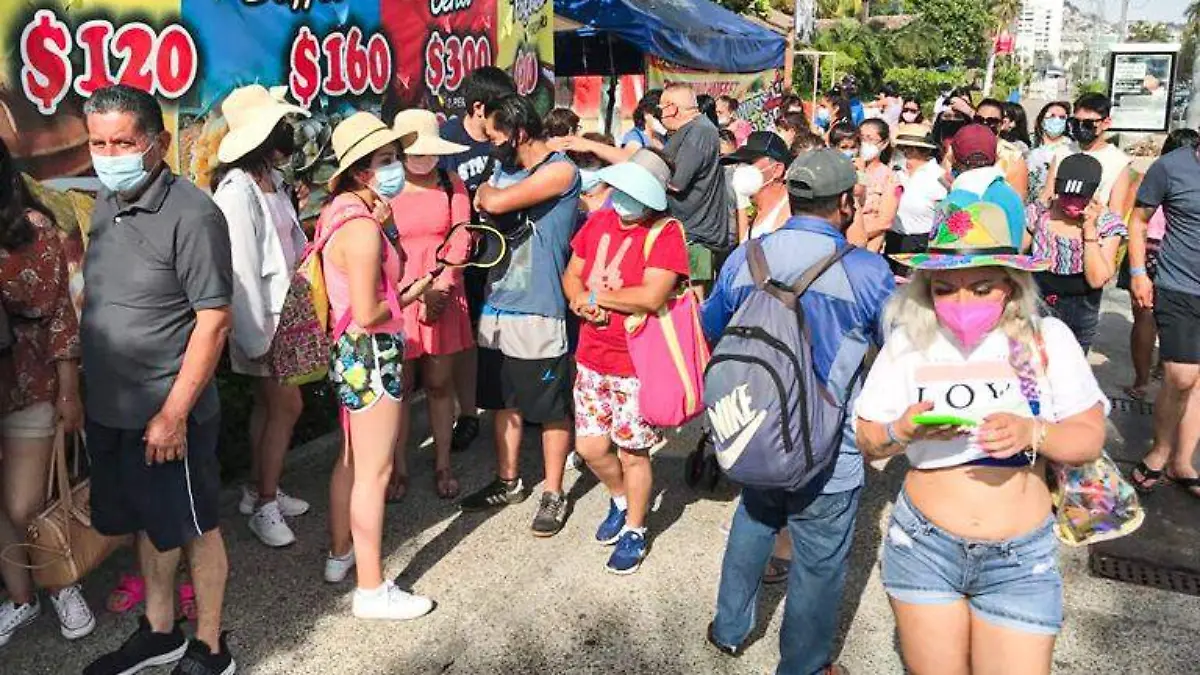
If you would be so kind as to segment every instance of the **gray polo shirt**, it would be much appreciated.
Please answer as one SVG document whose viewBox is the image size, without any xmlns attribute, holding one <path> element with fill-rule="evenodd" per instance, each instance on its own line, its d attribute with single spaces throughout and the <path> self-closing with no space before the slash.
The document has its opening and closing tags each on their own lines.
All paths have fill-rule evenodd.
<svg viewBox="0 0 1200 675">
<path fill-rule="evenodd" d="M 670 184 L 679 191 L 668 192 L 669 212 L 683 223 L 689 243 L 699 243 L 716 250 L 729 249 L 730 237 L 731 204 L 727 201 L 724 171 L 719 163 L 719 132 L 707 117 L 701 114 L 671 135 L 664 148 L 664 153 L 675 165 Z"/>
<path fill-rule="evenodd" d="M 232 293 L 231 251 L 227 225 L 222 213 L 206 193 L 164 168 L 133 203 L 127 203 L 108 191 L 100 192 L 93 212 L 90 239 L 84 267 L 84 304 L 81 323 L 87 416 L 102 425 L 122 429 L 142 429 L 160 409 L 176 379 L 196 320 L 196 311 L 230 306 Z M 191 412 L 196 421 L 205 421 L 220 412 L 215 383 L 209 383 Z"/>
<path fill-rule="evenodd" d="M 1159 158 L 1148 170 L 1137 193 L 1137 204 L 1144 207 L 1162 207 L 1167 221 L 1165 235 L 1160 249 L 1155 284 L 1163 288 L 1200 297 L 1200 151 L 1190 147 L 1183 147 Z"/>
</svg>

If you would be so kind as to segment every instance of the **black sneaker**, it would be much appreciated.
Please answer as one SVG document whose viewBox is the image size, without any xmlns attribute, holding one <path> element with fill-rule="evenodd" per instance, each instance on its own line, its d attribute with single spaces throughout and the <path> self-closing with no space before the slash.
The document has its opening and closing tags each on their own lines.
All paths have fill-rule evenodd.
<svg viewBox="0 0 1200 675">
<path fill-rule="evenodd" d="M 564 526 L 567 514 L 568 503 L 564 494 L 551 492 L 543 492 L 540 504 L 532 523 L 532 531 L 534 536 L 541 537 L 551 537 L 558 533 Z"/>
<path fill-rule="evenodd" d="M 741 646 L 732 646 L 723 644 L 716 640 L 714 632 L 714 625 L 710 623 L 707 629 L 707 633 L 706 637 L 708 642 L 719 651 L 728 656 L 736 658 L 741 656 L 743 651 Z"/>
<path fill-rule="evenodd" d="M 454 427 L 452 437 L 451 448 L 452 452 L 461 452 L 467 450 L 477 438 L 479 434 L 479 418 L 470 416 L 462 416 L 457 419 Z"/>
<path fill-rule="evenodd" d="M 151 666 L 167 665 L 178 661 L 188 649 L 188 642 L 177 623 L 171 633 L 159 633 L 153 632 L 146 617 L 142 615 L 136 632 L 126 640 L 118 650 L 101 656 L 84 669 L 84 675 L 131 675 Z"/>
<path fill-rule="evenodd" d="M 219 638 L 219 654 L 213 654 L 207 644 L 197 639 L 192 640 L 185 654 L 172 671 L 172 675 L 233 675 L 236 671 L 236 665 L 230 653 L 227 642 L 227 633 L 222 632 Z"/>
<path fill-rule="evenodd" d="M 464 511 L 480 511 L 522 503 L 527 497 L 522 482 L 519 478 L 514 481 L 505 481 L 497 477 L 492 483 L 480 490 L 464 498 L 460 503 L 460 508 Z"/>
</svg>

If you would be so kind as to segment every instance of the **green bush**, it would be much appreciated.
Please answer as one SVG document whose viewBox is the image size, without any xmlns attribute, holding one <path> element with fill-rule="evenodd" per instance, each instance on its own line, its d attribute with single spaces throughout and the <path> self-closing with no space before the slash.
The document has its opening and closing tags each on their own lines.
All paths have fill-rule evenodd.
<svg viewBox="0 0 1200 675">
<path fill-rule="evenodd" d="M 906 66 L 887 70 L 885 74 L 886 81 L 894 83 L 904 96 L 914 98 L 931 109 L 932 104 L 942 91 L 959 86 L 969 80 L 966 70 L 956 68 L 941 72 L 931 69 Z"/>
</svg>

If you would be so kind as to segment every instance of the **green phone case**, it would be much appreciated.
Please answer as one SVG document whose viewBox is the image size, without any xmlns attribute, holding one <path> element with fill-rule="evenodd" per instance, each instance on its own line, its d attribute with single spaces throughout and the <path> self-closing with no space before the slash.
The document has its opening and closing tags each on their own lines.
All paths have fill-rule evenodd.
<svg viewBox="0 0 1200 675">
<path fill-rule="evenodd" d="M 943 426 L 966 427 L 974 427 L 978 425 L 976 421 L 966 418 L 960 417 L 953 415 L 927 413 L 918 415 L 913 418 L 913 422 L 918 425 L 925 426 Z"/>
</svg>

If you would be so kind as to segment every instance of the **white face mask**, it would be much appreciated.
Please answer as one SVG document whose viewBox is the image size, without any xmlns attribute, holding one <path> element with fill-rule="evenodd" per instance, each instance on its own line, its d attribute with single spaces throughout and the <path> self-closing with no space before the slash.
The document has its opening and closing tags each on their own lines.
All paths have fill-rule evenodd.
<svg viewBox="0 0 1200 675">
<path fill-rule="evenodd" d="M 661 121 L 653 117 L 648 117 L 647 119 L 648 125 L 654 134 L 661 136 L 666 135 L 668 131 Z"/>
<path fill-rule="evenodd" d="M 736 194 L 749 198 L 758 194 L 763 188 L 765 183 L 764 178 L 760 170 L 753 166 L 749 165 L 744 165 L 736 168 L 733 173 L 731 179 L 733 188 Z"/>
<path fill-rule="evenodd" d="M 877 158 L 881 154 L 882 150 L 880 146 L 869 142 L 865 142 L 860 145 L 859 155 L 864 161 L 869 162 Z"/>
</svg>

